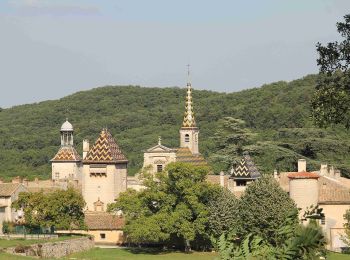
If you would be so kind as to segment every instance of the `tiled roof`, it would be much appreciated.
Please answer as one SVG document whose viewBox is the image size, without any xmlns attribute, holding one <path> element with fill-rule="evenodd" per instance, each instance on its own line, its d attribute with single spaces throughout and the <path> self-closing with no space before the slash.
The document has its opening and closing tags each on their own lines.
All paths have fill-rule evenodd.
<svg viewBox="0 0 350 260">
<path fill-rule="evenodd" d="M 318 180 L 319 192 L 319 197 L 318 199 L 320 204 L 350 204 L 350 188 L 342 184 L 346 179 L 342 177 L 338 179 L 330 177 L 324 176 L 319 176 Z M 286 172 L 282 172 L 284 173 L 280 173 L 278 182 L 285 192 L 289 192 L 289 184 L 290 178 L 287 176 L 292 173 Z"/>
<path fill-rule="evenodd" d="M 114 139 L 107 129 L 103 129 L 100 134 L 100 135 L 93 146 L 89 151 L 85 159 L 84 158 L 84 162 L 101 163 L 127 162 L 127 158 L 124 155 Z"/>
<path fill-rule="evenodd" d="M 340 180 L 345 178 L 336 179 L 328 177 L 322 176 L 321 176 L 318 183 L 319 185 L 319 203 L 324 204 L 350 204 L 350 189 L 342 185 L 342 180 Z"/>
<path fill-rule="evenodd" d="M 255 179 L 260 177 L 260 174 L 252 159 L 251 158 L 248 153 L 245 153 L 242 158 L 241 160 L 235 168 L 231 172 L 231 178 L 240 179 L 238 178 L 247 179 L 245 178 L 251 179 Z"/>
<path fill-rule="evenodd" d="M 187 128 L 191 128 L 196 127 L 195 117 L 194 114 L 193 110 L 192 93 L 192 88 L 190 83 L 188 83 L 187 86 L 187 92 L 186 101 L 185 112 L 182 127 Z"/>
<path fill-rule="evenodd" d="M 5 197 L 11 196 L 17 189 L 22 184 L 18 183 L 1 183 L 0 186 L 0 196 Z"/>
<path fill-rule="evenodd" d="M 209 174 L 208 176 L 207 174 L 207 179 L 206 177 L 207 182 L 214 184 L 216 184 L 220 185 L 220 175 Z M 224 175 L 224 187 L 227 188 L 228 186 L 228 181 L 229 177 L 228 175 Z"/>
<path fill-rule="evenodd" d="M 320 177 L 317 173 L 307 172 L 291 172 L 287 174 L 288 178 L 293 179 L 318 179 Z"/>
<path fill-rule="evenodd" d="M 62 146 L 54 157 L 51 161 L 74 161 L 78 162 L 81 161 L 81 157 L 80 156 L 74 147 L 70 146 Z"/>
<path fill-rule="evenodd" d="M 181 148 L 177 148 L 176 151 L 176 162 L 181 162 L 190 163 L 197 166 L 203 166 L 208 164 L 201 154 L 196 155 L 192 154 L 192 153 L 188 147 L 185 147 Z"/>
<path fill-rule="evenodd" d="M 124 218 L 105 212 L 86 212 L 85 215 L 85 223 L 87 226 L 89 230 L 119 230 L 123 228 L 124 226 Z"/>
</svg>

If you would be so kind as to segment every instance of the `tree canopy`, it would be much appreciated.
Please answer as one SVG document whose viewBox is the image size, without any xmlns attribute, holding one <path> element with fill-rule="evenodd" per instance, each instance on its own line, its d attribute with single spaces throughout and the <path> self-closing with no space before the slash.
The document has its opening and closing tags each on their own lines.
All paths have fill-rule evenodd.
<svg viewBox="0 0 350 260">
<path fill-rule="evenodd" d="M 320 43 L 317 44 L 317 51 L 319 55 L 317 62 L 320 68 L 320 76 L 318 79 L 314 96 L 312 100 L 313 117 L 316 124 L 323 127 L 338 124 L 345 125 L 348 129 L 350 126 L 350 72 L 350 14 L 344 16 L 344 21 L 336 23 L 337 30 L 343 39 L 341 42 L 331 42 L 324 46 Z"/>
<path fill-rule="evenodd" d="M 142 244 L 147 243 L 158 243 L 174 245 L 179 245 L 188 249 L 192 246 L 204 247 L 205 244 L 194 243 L 199 240 L 204 241 L 210 239 L 207 235 L 208 223 L 208 214 L 207 205 L 211 197 L 219 192 L 219 187 L 211 185 L 205 181 L 209 169 L 205 167 L 198 167 L 183 163 L 172 163 L 167 166 L 165 172 L 157 174 L 155 180 L 150 176 L 144 182 L 146 189 L 138 192 L 130 190 L 124 193 L 120 194 L 120 198 L 114 203 L 109 206 L 109 211 L 123 210 L 126 220 L 125 232 L 127 240 L 132 243 Z"/>
<path fill-rule="evenodd" d="M 283 191 L 279 185 L 271 175 L 264 175 L 259 179 L 250 184 L 243 195 L 240 199 L 238 207 L 237 219 L 238 219 L 237 231 L 239 235 L 244 236 L 248 235 L 250 233 L 261 236 L 272 244 L 276 244 L 276 236 L 275 238 L 276 231 L 284 222 L 287 217 L 293 212 L 297 210 L 296 206 L 294 202 L 285 191 Z M 293 223 L 297 224 L 298 221 L 296 216 Z"/>
<path fill-rule="evenodd" d="M 51 227 L 53 226 L 57 229 L 67 230 L 74 228 L 85 228 L 83 209 L 85 206 L 85 201 L 80 193 L 72 188 L 67 189 L 69 190 L 57 190 L 51 193 L 45 194 L 42 192 L 23 192 L 19 194 L 19 198 L 11 205 L 16 209 L 23 209 L 24 212 L 25 224 L 34 227 Z"/>
</svg>

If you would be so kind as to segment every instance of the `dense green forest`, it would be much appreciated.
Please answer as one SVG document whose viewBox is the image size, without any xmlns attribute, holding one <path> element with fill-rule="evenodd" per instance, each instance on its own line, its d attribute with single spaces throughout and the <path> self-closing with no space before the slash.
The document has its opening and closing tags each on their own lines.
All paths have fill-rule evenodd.
<svg viewBox="0 0 350 260">
<path fill-rule="evenodd" d="M 56 153 L 60 144 L 59 128 L 67 116 L 75 128 L 75 143 L 80 154 L 82 147 L 82 140 L 86 138 L 94 142 L 102 128 L 106 127 L 110 130 L 129 160 L 129 174 L 134 174 L 142 167 L 143 151 L 157 143 L 158 136 L 162 136 L 163 144 L 169 147 L 177 147 L 179 142 L 179 129 L 181 125 L 184 111 L 185 93 L 184 88 L 144 88 L 137 86 L 107 86 L 73 94 L 62 99 L 12 107 L 0 110 L 0 175 L 4 178 L 20 175 L 30 177 L 49 178 L 51 170 L 49 161 Z M 262 172 L 272 172 L 275 167 L 281 171 L 296 169 L 296 160 L 301 157 L 308 158 L 310 170 L 318 168 L 321 162 L 333 163 L 347 176 L 350 172 L 350 138 L 347 130 L 339 128 L 321 129 L 313 127 L 310 111 L 310 102 L 317 76 L 311 75 L 288 83 L 283 81 L 265 85 L 261 87 L 233 93 L 221 93 L 196 89 L 193 94 L 197 123 L 200 129 L 200 150 L 213 166 L 215 173 L 222 169 L 227 170 L 228 165 L 217 160 L 225 149 L 218 144 L 217 138 L 223 118 L 230 117 L 245 120 L 245 126 L 252 134 L 252 139 L 244 145 L 244 149 L 249 150 Z M 225 157 L 231 157 L 229 150 Z"/>
</svg>

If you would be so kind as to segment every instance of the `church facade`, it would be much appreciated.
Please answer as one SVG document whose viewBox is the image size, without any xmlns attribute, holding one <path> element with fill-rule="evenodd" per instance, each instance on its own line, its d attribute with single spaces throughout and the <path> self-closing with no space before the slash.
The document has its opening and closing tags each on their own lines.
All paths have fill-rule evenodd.
<svg viewBox="0 0 350 260">
<path fill-rule="evenodd" d="M 174 162 L 183 162 L 190 163 L 194 165 L 207 165 L 207 163 L 199 151 L 199 129 L 196 124 L 195 117 L 193 109 L 193 105 L 192 94 L 193 90 L 190 81 L 187 84 L 186 98 L 185 111 L 182 125 L 179 131 L 180 137 L 180 147 L 176 148 L 170 148 L 165 146 L 161 144 L 161 139 L 159 136 L 158 144 L 155 146 L 148 149 L 144 154 L 144 158 L 143 169 L 149 171 L 150 173 L 154 173 L 163 171 L 167 164 Z"/>
</svg>

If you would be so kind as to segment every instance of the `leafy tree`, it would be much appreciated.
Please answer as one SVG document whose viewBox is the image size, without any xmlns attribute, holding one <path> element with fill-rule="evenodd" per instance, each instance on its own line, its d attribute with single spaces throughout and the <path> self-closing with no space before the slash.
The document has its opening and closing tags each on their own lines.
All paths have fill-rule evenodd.
<svg viewBox="0 0 350 260">
<path fill-rule="evenodd" d="M 238 206 L 238 201 L 234 194 L 226 189 L 221 189 L 219 193 L 211 198 L 208 205 L 208 221 L 210 234 L 215 238 L 219 238 L 222 233 L 226 232 L 235 227 L 237 222 Z"/>
<path fill-rule="evenodd" d="M 312 101 L 313 115 L 315 123 L 320 126 L 326 126 L 336 124 L 340 124 L 345 125 L 348 129 L 350 125 L 350 73 L 349 69 L 350 63 L 350 14 L 344 16 L 344 22 L 337 22 L 337 30 L 343 38 L 343 41 L 339 42 L 331 42 L 324 46 L 319 43 L 317 45 L 317 49 L 319 56 L 317 63 L 320 68 L 320 76 L 317 81 L 316 90 Z"/>
<path fill-rule="evenodd" d="M 307 225 L 295 224 L 295 218 L 297 218 L 298 212 L 297 210 L 292 210 L 285 220 L 276 230 L 276 234 L 279 238 L 273 245 L 269 240 L 254 233 L 247 234 L 243 239 L 238 239 L 234 229 L 227 233 L 222 234 L 219 240 L 219 247 L 220 258 L 224 260 L 235 259 L 241 260 L 256 259 L 286 259 L 284 260 L 319 259 L 321 255 L 325 256 L 325 247 L 326 241 L 322 230 L 315 222 L 311 222 Z"/>
<path fill-rule="evenodd" d="M 296 210 L 296 205 L 286 192 L 282 190 L 278 183 L 274 179 L 271 175 L 263 175 L 261 178 L 255 181 L 248 186 L 245 192 L 239 201 L 237 218 L 238 220 L 237 231 L 240 236 L 246 236 L 251 233 L 260 236 L 268 241 L 272 244 L 276 244 L 278 239 L 276 236 L 276 231 L 282 224 L 290 213 Z M 296 225 L 298 221 L 296 216 L 293 223 Z"/>
<path fill-rule="evenodd" d="M 165 172 L 157 174 L 156 180 L 149 176 L 144 182 L 146 189 L 138 192 L 129 190 L 121 194 L 119 199 L 108 207 L 108 211 L 115 211 L 122 210 L 125 215 L 126 221 L 125 231 L 128 242 L 140 244 L 147 243 L 157 243 L 175 245 L 177 241 L 181 241 L 181 246 L 185 247 L 186 250 L 190 250 L 192 244 L 198 239 L 208 239 L 207 232 L 208 214 L 207 205 L 211 197 L 218 193 L 219 187 L 213 186 L 207 183 L 205 179 L 209 169 L 206 167 L 198 167 L 183 163 L 172 163 L 167 166 Z"/>
<path fill-rule="evenodd" d="M 58 229 L 84 228 L 84 218 L 83 209 L 85 206 L 85 202 L 81 194 L 72 188 L 65 190 L 58 190 L 51 193 L 45 194 L 41 191 L 41 192 L 20 193 L 18 199 L 11 205 L 16 209 L 23 209 L 25 221 L 26 225 L 37 227 L 49 227 L 53 226 Z"/>
<path fill-rule="evenodd" d="M 345 236 L 344 234 L 341 238 L 344 243 L 348 246 L 350 247 L 350 209 L 348 209 L 344 215 L 343 217 L 345 221 L 344 225 L 345 231 Z"/>
<path fill-rule="evenodd" d="M 211 161 L 220 165 L 221 169 L 228 170 L 232 165 L 239 161 L 239 158 L 242 154 L 244 150 L 245 146 L 252 143 L 252 140 L 254 136 L 250 129 L 246 128 L 246 124 L 243 120 L 230 117 L 226 117 L 218 121 L 218 127 L 215 133 L 213 138 L 215 146 L 213 148 L 216 152 L 211 156 Z"/>
</svg>

